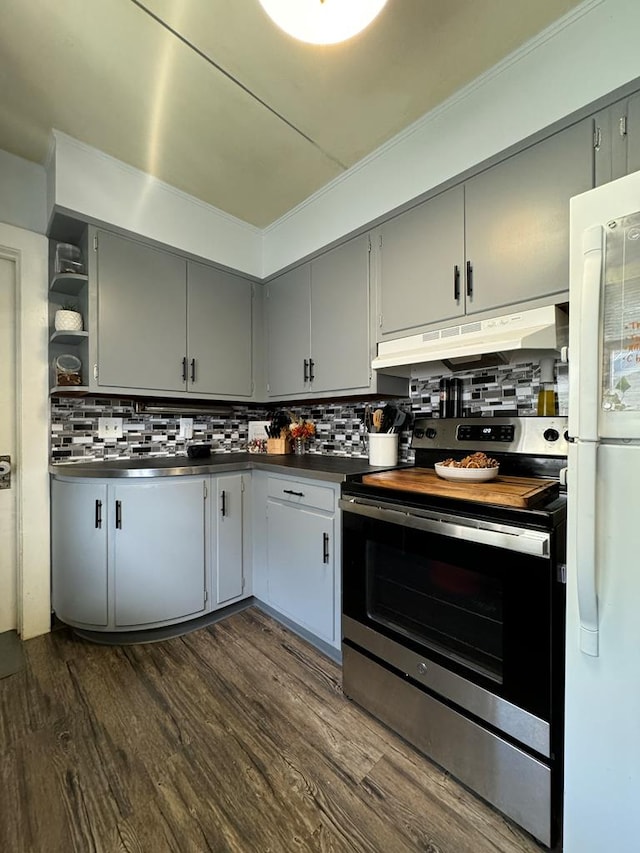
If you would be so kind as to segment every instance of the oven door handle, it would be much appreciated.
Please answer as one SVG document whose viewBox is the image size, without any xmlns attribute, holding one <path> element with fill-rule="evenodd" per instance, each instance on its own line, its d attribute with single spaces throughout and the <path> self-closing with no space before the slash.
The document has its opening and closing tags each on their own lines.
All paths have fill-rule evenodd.
<svg viewBox="0 0 640 853">
<path fill-rule="evenodd" d="M 491 529 L 473 524 L 456 523 L 438 518 L 428 518 L 408 512 L 360 503 L 355 500 L 340 499 L 339 505 L 342 510 L 389 523 L 424 531 L 451 538 L 460 539 L 533 556 L 548 558 L 550 554 L 550 534 L 523 528 L 502 526 Z"/>
</svg>

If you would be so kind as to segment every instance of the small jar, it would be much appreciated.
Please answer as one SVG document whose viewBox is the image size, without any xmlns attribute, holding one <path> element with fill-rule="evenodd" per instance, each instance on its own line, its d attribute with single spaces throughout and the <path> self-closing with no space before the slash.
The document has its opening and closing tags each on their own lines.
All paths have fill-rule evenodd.
<svg viewBox="0 0 640 853">
<path fill-rule="evenodd" d="M 82 384 L 81 371 L 81 360 L 72 354 L 62 354 L 57 357 L 54 362 L 55 378 L 55 384 L 60 387 L 70 386 L 68 387 L 79 386 Z"/>
<path fill-rule="evenodd" d="M 84 274 L 84 265 L 82 262 L 81 250 L 75 245 L 66 243 L 59 243 L 56 245 L 55 262 L 55 270 L 57 274 L 63 273 Z"/>
</svg>

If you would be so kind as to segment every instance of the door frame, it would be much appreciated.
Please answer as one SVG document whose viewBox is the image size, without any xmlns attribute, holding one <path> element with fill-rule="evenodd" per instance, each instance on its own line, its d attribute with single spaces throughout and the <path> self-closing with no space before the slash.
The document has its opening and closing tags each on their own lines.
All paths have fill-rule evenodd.
<svg viewBox="0 0 640 853">
<path fill-rule="evenodd" d="M 12 474 L 12 487 L 16 489 L 17 541 L 17 629 L 23 640 L 48 632 L 51 624 L 49 481 L 49 401 L 48 336 L 49 330 L 48 307 L 48 244 L 46 236 L 0 222 L 0 257 L 14 263 L 15 279 L 16 453 Z"/>
</svg>

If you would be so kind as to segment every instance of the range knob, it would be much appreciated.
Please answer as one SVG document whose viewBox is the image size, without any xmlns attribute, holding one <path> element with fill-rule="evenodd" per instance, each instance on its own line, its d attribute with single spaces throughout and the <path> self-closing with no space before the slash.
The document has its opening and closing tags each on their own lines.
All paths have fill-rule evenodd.
<svg viewBox="0 0 640 853">
<path fill-rule="evenodd" d="M 428 429 L 427 427 L 425 434 L 428 439 L 435 439 L 437 435 L 437 431 L 434 427 L 429 427 Z"/>
<path fill-rule="evenodd" d="M 544 431 L 543 436 L 546 441 L 553 442 L 557 441 L 560 437 L 560 433 L 555 428 L 550 428 Z"/>
</svg>

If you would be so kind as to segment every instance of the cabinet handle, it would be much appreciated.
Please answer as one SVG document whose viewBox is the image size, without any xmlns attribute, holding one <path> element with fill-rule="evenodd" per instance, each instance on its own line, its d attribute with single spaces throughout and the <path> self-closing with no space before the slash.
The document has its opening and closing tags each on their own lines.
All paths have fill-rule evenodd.
<svg viewBox="0 0 640 853">
<path fill-rule="evenodd" d="M 221 516 L 224 517 L 226 516 L 226 491 L 222 490 L 220 494 L 221 501 L 220 508 Z"/>
<path fill-rule="evenodd" d="M 186 383 L 187 377 L 187 359 L 185 356 L 182 360 L 182 381 Z"/>
<path fill-rule="evenodd" d="M 309 382 L 313 382 L 315 377 L 314 370 L 314 361 L 313 359 L 309 359 Z"/>
<path fill-rule="evenodd" d="M 329 534 L 325 532 L 323 535 L 323 563 L 328 565 L 329 561 Z"/>
<path fill-rule="evenodd" d="M 457 302 L 460 298 L 460 269 L 458 265 L 454 265 L 454 300 Z"/>
<path fill-rule="evenodd" d="M 309 362 L 307 359 L 304 359 L 304 375 L 303 380 L 305 384 L 308 380 L 308 376 Z"/>
<path fill-rule="evenodd" d="M 287 489 L 283 489 L 283 493 L 301 497 L 304 497 L 304 493 Z"/>
<path fill-rule="evenodd" d="M 192 357 L 191 362 L 191 381 L 193 384 L 196 380 L 196 359 Z"/>
<path fill-rule="evenodd" d="M 115 508 L 116 518 L 115 525 L 117 529 L 122 529 L 122 518 L 121 501 L 117 499 L 115 503 Z"/>
<path fill-rule="evenodd" d="M 102 527 L 102 501 L 96 498 L 95 505 L 95 528 L 98 529 Z"/>
<path fill-rule="evenodd" d="M 466 293 L 468 297 L 472 297 L 473 291 L 473 268 L 471 262 L 467 260 L 466 265 Z"/>
</svg>

